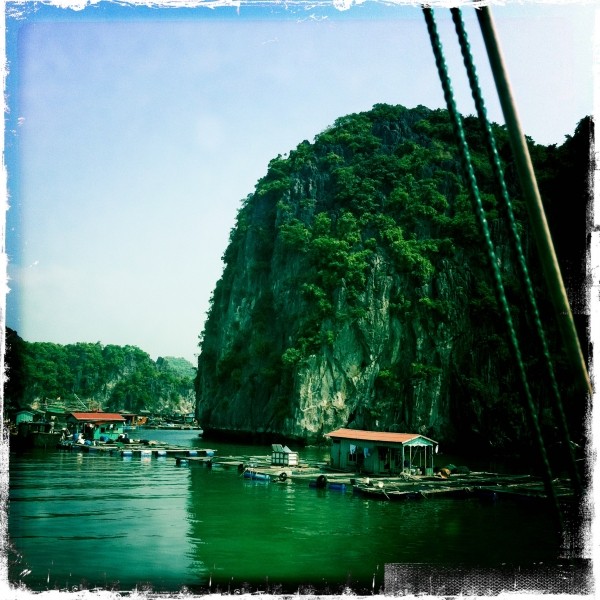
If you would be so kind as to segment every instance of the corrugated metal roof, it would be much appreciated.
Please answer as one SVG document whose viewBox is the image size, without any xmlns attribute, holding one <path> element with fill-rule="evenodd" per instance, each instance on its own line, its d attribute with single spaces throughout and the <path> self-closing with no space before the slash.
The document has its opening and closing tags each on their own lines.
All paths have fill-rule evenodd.
<svg viewBox="0 0 600 600">
<path fill-rule="evenodd" d="M 79 421 L 89 421 L 93 422 L 108 421 L 125 421 L 124 417 L 120 414 L 116 413 L 92 412 L 71 412 L 70 415 L 74 418 Z"/>
<path fill-rule="evenodd" d="M 357 430 L 342 428 L 329 433 L 324 437 L 349 439 L 354 440 L 404 444 L 418 438 L 424 439 L 434 444 L 438 442 L 419 434 L 411 433 L 380 432 L 361 430 Z"/>
</svg>

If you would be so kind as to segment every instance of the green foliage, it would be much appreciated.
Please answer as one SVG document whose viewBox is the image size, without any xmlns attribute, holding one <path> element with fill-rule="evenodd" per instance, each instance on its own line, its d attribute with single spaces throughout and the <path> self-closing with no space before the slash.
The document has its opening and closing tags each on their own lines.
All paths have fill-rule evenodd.
<svg viewBox="0 0 600 600">
<path fill-rule="evenodd" d="M 284 244 L 292 250 L 303 252 L 307 250 L 309 241 L 311 236 L 311 233 L 303 223 L 297 219 L 294 219 L 290 222 L 282 225 L 279 230 L 280 237 Z"/>
<path fill-rule="evenodd" d="M 312 229 L 312 234 L 314 238 L 327 235 L 331 232 L 332 221 L 328 214 L 324 212 L 322 212 L 316 215 Z"/>
<path fill-rule="evenodd" d="M 306 283 L 301 286 L 301 292 L 308 302 L 316 306 L 321 317 L 331 316 L 333 308 L 331 301 L 329 299 L 327 294 L 323 288 L 314 283 Z"/>
<path fill-rule="evenodd" d="M 107 410 L 176 409 L 182 400 L 189 401 L 193 388 L 194 367 L 183 358 L 159 358 L 155 364 L 148 354 L 133 346 L 102 345 L 98 343 L 79 343 L 62 345 L 46 342 L 27 342 L 18 337 L 15 332 L 14 336 L 18 343 L 18 352 L 10 361 L 21 365 L 19 394 L 11 399 L 13 406 L 23 406 L 44 400 L 51 401 L 75 402 L 79 399 L 84 402 L 93 401 Z"/>
<path fill-rule="evenodd" d="M 290 183 L 289 179 L 285 178 L 271 181 L 268 181 L 257 186 L 256 193 L 258 197 L 269 195 L 278 195 L 290 188 L 289 187 Z"/>
<path fill-rule="evenodd" d="M 191 379 L 195 377 L 196 369 L 189 361 L 183 358 L 179 357 L 165 356 L 167 357 L 159 357 L 156 362 L 158 368 L 167 372 L 171 371 L 174 374 L 180 377 Z"/>
<path fill-rule="evenodd" d="M 289 348 L 284 351 L 282 357 L 282 361 L 284 366 L 289 368 L 295 366 L 302 358 L 302 352 L 296 348 Z"/>
<path fill-rule="evenodd" d="M 426 283 L 433 276 L 435 269 L 428 255 L 437 250 L 434 243 L 430 240 L 405 239 L 401 228 L 396 226 L 385 230 L 383 233 L 384 240 L 388 242 L 390 250 L 399 270 L 406 273 L 411 276 L 420 284 Z"/>
</svg>

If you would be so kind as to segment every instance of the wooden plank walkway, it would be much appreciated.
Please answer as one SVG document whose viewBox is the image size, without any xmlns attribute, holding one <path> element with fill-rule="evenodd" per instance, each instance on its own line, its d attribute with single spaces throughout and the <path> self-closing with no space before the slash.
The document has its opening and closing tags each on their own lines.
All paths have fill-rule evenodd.
<svg viewBox="0 0 600 600">
<path fill-rule="evenodd" d="M 209 457 L 214 455 L 215 450 L 206 448 L 198 449 L 156 443 L 152 444 L 106 444 L 89 446 L 84 444 L 73 444 L 61 449 L 92 454 L 104 454 L 115 455 L 125 457 L 153 457 L 157 458 L 164 457 Z"/>
</svg>

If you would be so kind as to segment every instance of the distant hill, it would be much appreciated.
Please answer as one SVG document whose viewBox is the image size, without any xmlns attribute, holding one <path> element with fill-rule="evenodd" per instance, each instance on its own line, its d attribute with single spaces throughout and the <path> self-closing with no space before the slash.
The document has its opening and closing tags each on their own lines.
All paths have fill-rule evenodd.
<svg viewBox="0 0 600 600">
<path fill-rule="evenodd" d="M 196 374 L 196 367 L 185 358 L 181 358 L 166 356 L 168 357 L 159 357 L 157 361 L 157 365 L 160 369 L 163 367 L 176 373 L 180 376 L 193 379 Z"/>
<path fill-rule="evenodd" d="M 25 406 L 35 406 L 45 402 L 57 403 L 80 410 L 87 406 L 112 411 L 127 411 L 136 412 L 147 410 L 153 413 L 167 415 L 193 412 L 195 405 L 193 383 L 195 368 L 186 359 L 173 357 L 159 358 L 155 363 L 147 353 L 134 346 L 102 345 L 98 343 L 80 343 L 64 345 L 45 342 L 28 342 L 19 337 L 17 333 L 7 327 L 6 346 L 7 381 L 5 385 L 5 411 Z"/>
</svg>

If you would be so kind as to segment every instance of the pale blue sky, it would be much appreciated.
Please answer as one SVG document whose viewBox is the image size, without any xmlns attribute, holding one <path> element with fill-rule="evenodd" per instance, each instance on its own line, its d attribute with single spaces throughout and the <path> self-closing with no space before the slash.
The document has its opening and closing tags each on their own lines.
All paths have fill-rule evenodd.
<svg viewBox="0 0 600 600">
<path fill-rule="evenodd" d="M 342 12 L 325 3 L 310 10 L 308 4 L 232 9 L 148 9 L 102 3 L 79 11 L 29 5 L 16 19 L 7 14 L 9 71 L 6 151 L 11 209 L 7 219 L 10 289 L 6 322 L 26 340 L 71 343 L 79 341 L 137 345 L 154 358 L 171 354 L 194 360 L 211 293 L 222 271 L 221 260 L 239 205 L 266 171 L 269 160 L 319 133 L 341 115 L 370 109 L 377 102 L 436 108 L 445 106 L 420 8 L 367 2 Z M 541 143 L 561 143 L 582 117 L 592 112 L 593 5 L 509 4 L 492 8 L 526 134 Z M 461 112 L 473 113 L 447 10 L 439 9 L 435 13 L 442 33 Z M 502 122 L 472 8 L 463 9 L 492 120 Z"/>
</svg>

